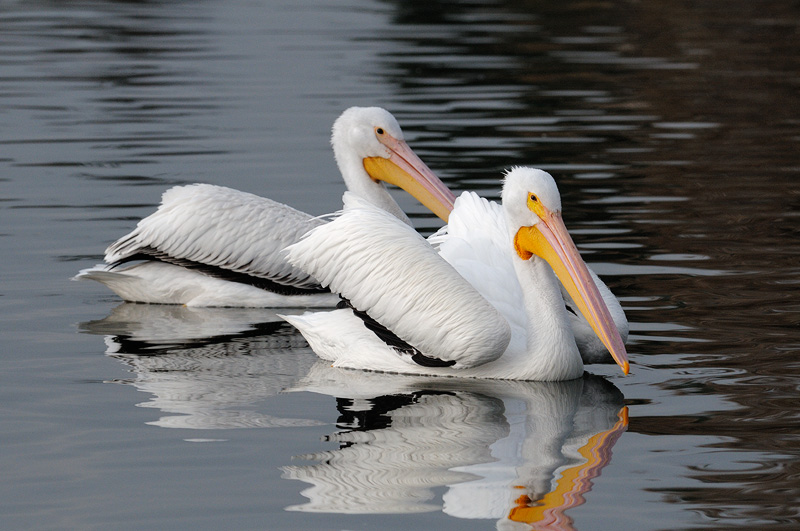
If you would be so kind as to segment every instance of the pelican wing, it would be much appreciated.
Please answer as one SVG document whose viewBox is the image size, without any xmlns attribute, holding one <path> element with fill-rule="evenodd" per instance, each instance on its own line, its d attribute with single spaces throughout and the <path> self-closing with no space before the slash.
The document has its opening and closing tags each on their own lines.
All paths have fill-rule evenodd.
<svg viewBox="0 0 800 531">
<path fill-rule="evenodd" d="M 452 362 L 455 369 L 476 366 L 496 359 L 503 354 L 510 340 L 511 333 L 507 321 L 474 288 L 437 254 L 436 250 L 410 227 L 351 193 L 346 193 L 344 211 L 331 222 L 313 230 L 298 243 L 288 247 L 288 261 L 319 279 L 321 283 L 346 297 L 355 308 L 366 313 L 424 355 L 445 362 Z"/>
<path fill-rule="evenodd" d="M 319 283 L 311 276 L 287 262 L 281 250 L 300 239 L 304 233 L 323 222 L 288 206 L 262 197 L 224 187 L 203 184 L 169 188 L 163 195 L 161 204 L 155 213 L 141 220 L 133 231 L 107 247 L 105 259 L 108 263 L 120 263 L 143 258 L 150 258 L 198 269 L 220 276 L 259 285 L 258 278 L 277 284 L 287 289 L 319 291 Z"/>
</svg>

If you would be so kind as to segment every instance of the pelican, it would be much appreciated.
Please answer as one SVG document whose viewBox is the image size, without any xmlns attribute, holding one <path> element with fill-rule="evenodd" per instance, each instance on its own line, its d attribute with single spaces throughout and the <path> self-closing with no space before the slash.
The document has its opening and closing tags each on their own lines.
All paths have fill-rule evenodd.
<svg viewBox="0 0 800 531">
<path fill-rule="evenodd" d="M 74 278 L 100 281 L 127 301 L 195 306 L 280 307 L 333 307 L 339 299 L 324 288 L 310 275 L 290 265 L 279 251 L 324 221 L 275 201 L 229 188 L 205 184 L 194 184 L 167 189 L 157 211 L 139 222 L 135 229 L 109 246 L 104 257 L 105 263 L 82 271 Z M 351 107 L 334 122 L 331 141 L 336 161 L 347 187 L 351 192 L 410 226 L 410 221 L 390 195 L 384 182 L 403 188 L 446 222 L 456 197 L 416 155 L 404 140 L 402 130 L 393 116 L 384 109 Z"/>
<path fill-rule="evenodd" d="M 486 298 L 499 306 L 507 319 L 519 318 L 523 313 L 515 310 L 523 307 L 522 290 L 513 265 L 514 247 L 506 244 L 508 230 L 504 212 L 500 205 L 485 200 L 473 193 L 463 193 L 457 200 L 458 207 L 451 213 L 448 224 L 427 239 L 436 247 L 443 258 L 454 266 L 462 276 Z M 568 311 L 567 317 L 584 363 L 615 363 L 613 358 L 564 286 L 560 285 L 564 304 Z M 600 293 L 624 342 L 628 337 L 629 325 L 620 302 L 596 274 L 587 266 L 588 271 Z M 495 295 L 498 289 L 503 290 L 504 298 Z"/>
<path fill-rule="evenodd" d="M 345 193 L 343 212 L 331 222 L 311 230 L 303 239 L 287 248 L 289 262 L 313 276 L 347 301 L 346 307 L 329 312 L 309 312 L 284 318 L 302 333 L 318 356 L 338 367 L 409 374 L 527 380 L 554 381 L 574 379 L 583 375 L 583 362 L 561 293 L 562 284 L 584 318 L 625 374 L 630 370 L 622 337 L 594 279 L 579 254 L 561 219 L 561 198 L 552 176 L 540 170 L 518 166 L 507 173 L 502 194 L 502 209 L 484 200 L 482 210 L 470 209 L 471 216 L 482 216 L 475 224 L 486 226 L 492 241 L 482 241 L 482 234 L 470 234 L 474 248 L 497 257 L 497 263 L 469 252 L 446 261 L 431 244 L 406 225 L 351 193 Z M 504 248 L 512 248 L 512 265 L 516 278 L 514 282 L 504 281 Z M 462 207 L 463 194 L 456 203 L 451 219 Z M 480 291 L 472 284 L 487 283 Z"/>
</svg>

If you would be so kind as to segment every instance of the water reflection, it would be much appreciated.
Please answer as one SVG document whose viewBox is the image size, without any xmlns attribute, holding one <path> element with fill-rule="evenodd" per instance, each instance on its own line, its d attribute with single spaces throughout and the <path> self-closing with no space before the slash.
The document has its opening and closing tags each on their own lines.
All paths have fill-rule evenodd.
<svg viewBox="0 0 800 531">
<path fill-rule="evenodd" d="M 125 363 L 136 376 L 115 382 L 131 385 L 151 396 L 137 406 L 157 409 L 167 414 L 148 424 L 171 428 L 204 429 L 253 428 L 314 425 L 319 422 L 306 419 L 276 417 L 253 410 L 253 406 L 293 385 L 305 374 L 315 361 L 313 354 L 304 356 L 296 347 L 305 347 L 304 340 L 270 310 L 195 308 L 166 305 L 150 305 L 123 303 L 115 308 L 107 318 L 80 324 L 81 331 L 105 336 L 106 354 Z"/>
<path fill-rule="evenodd" d="M 620 391 L 601 377 L 587 375 L 582 379 L 565 382 L 455 381 L 451 379 L 423 378 L 338 370 L 318 362 L 295 389 L 321 393 L 336 397 L 340 429 L 325 439 L 339 444 L 339 449 L 297 457 L 316 463 L 284 467 L 284 477 L 313 485 L 301 493 L 310 501 L 287 508 L 296 511 L 344 513 L 402 513 L 440 510 L 457 518 L 498 520 L 498 527 L 515 521 L 551 529 L 573 529 L 565 510 L 583 504 L 594 479 L 611 460 L 611 449 L 628 425 L 627 414 Z M 447 487 L 441 504 L 435 500 L 437 487 Z"/>
<path fill-rule="evenodd" d="M 285 466 L 283 477 L 312 484 L 303 493 L 310 502 L 286 508 L 292 511 L 344 513 L 413 513 L 440 510 L 454 517 L 525 523 L 555 529 L 572 529 L 567 509 L 583 504 L 595 478 L 610 461 L 612 447 L 629 425 L 621 391 L 603 378 L 589 375 L 569 382 L 516 382 L 426 378 L 335 369 L 320 361 L 306 347 L 303 339 L 268 310 L 199 308 L 122 303 L 106 318 L 80 324 L 81 331 L 105 336 L 107 354 L 128 366 L 135 376 L 113 382 L 131 385 L 150 396 L 137 406 L 154 408 L 166 414 L 148 424 L 166 428 L 207 429 L 255 428 L 320 425 L 318 420 L 280 417 L 259 412 L 257 405 L 282 392 L 313 392 L 336 398 L 337 430 L 324 440 L 338 444 L 338 449 L 298 457 L 314 464 Z M 436 487 L 447 487 L 441 501 L 436 501 Z"/>
</svg>

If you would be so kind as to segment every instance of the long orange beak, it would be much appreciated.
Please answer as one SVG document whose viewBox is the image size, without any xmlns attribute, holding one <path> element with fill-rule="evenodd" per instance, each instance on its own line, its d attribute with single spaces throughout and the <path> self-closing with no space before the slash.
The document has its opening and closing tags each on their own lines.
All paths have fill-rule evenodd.
<svg viewBox="0 0 800 531">
<path fill-rule="evenodd" d="M 533 253 L 546 260 L 579 308 L 582 314 L 625 374 L 629 373 L 629 364 L 625 347 L 618 330 L 605 303 L 576 247 L 563 223 L 560 213 L 550 211 L 539 204 L 535 210 L 542 221 L 534 226 L 520 228 L 513 241 L 518 254 L 524 259 L 529 259 Z"/>
<path fill-rule="evenodd" d="M 446 223 L 454 206 L 455 196 L 447 187 L 411 149 L 405 142 L 392 137 L 387 134 L 379 140 L 392 152 L 389 158 L 377 157 L 368 157 L 363 160 L 364 168 L 373 180 L 386 182 L 401 188 L 413 196 Z"/>
</svg>

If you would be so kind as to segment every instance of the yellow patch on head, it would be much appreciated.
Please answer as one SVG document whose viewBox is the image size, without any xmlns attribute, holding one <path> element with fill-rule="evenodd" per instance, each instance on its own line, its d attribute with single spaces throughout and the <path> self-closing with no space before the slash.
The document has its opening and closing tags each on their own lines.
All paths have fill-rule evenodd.
<svg viewBox="0 0 800 531">
<path fill-rule="evenodd" d="M 532 193 L 528 193 L 527 205 L 528 209 L 535 213 L 540 219 L 544 219 L 545 217 L 546 210 L 536 194 Z"/>
</svg>

